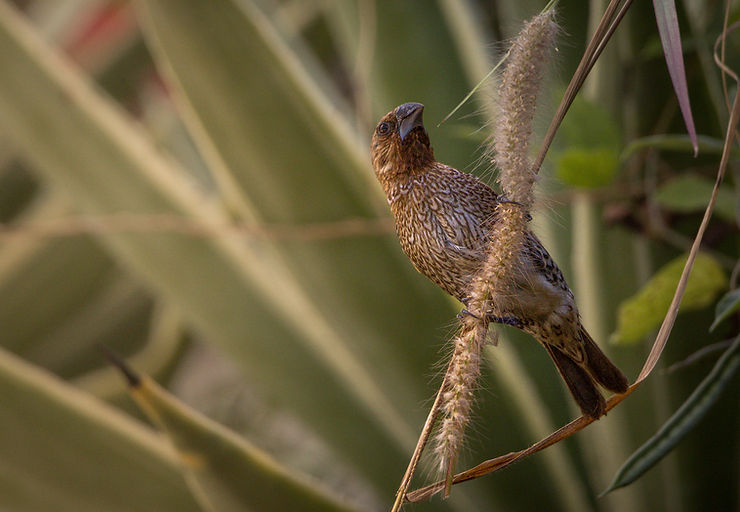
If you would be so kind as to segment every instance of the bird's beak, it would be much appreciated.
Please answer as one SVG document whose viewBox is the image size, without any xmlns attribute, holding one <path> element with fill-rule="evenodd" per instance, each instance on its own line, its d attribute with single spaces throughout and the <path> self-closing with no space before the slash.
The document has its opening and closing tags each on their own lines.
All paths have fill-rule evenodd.
<svg viewBox="0 0 740 512">
<path fill-rule="evenodd" d="M 424 105 L 417 103 L 405 103 L 397 108 L 396 113 L 396 117 L 399 128 L 399 134 L 402 141 L 410 131 L 417 127 L 423 127 L 423 122 L 422 117 Z"/>
</svg>

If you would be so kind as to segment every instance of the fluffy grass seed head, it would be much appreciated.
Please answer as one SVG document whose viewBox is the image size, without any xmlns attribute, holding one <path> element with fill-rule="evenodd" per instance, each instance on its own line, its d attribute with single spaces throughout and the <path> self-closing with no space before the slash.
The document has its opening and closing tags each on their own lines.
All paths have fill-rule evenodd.
<svg viewBox="0 0 740 512">
<path fill-rule="evenodd" d="M 501 78 L 499 95 L 500 115 L 492 139 L 492 159 L 499 172 L 498 179 L 506 201 L 498 205 L 498 220 L 491 234 L 487 260 L 472 282 L 468 309 L 471 314 L 463 317 L 462 326 L 454 341 L 454 353 L 444 383 L 440 425 L 436 438 L 435 452 L 446 481 L 445 496 L 449 495 L 455 463 L 463 442 L 465 428 L 469 420 L 480 369 L 480 361 L 487 334 L 490 313 L 495 311 L 494 304 L 507 298 L 509 286 L 513 283 L 527 227 L 526 213 L 531 210 L 534 199 L 533 187 L 536 176 L 532 169 L 528 153 L 537 98 L 557 33 L 553 10 L 537 16 L 528 22 L 514 41 L 508 63 Z"/>
</svg>

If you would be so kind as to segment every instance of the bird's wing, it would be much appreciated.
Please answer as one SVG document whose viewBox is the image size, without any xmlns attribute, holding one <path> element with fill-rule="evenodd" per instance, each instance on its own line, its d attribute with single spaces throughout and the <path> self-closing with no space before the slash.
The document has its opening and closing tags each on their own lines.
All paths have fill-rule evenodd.
<svg viewBox="0 0 740 512">
<path fill-rule="evenodd" d="M 442 185 L 430 199 L 430 209 L 433 213 L 436 222 L 442 230 L 449 248 L 465 258 L 478 263 L 484 258 L 490 229 L 496 209 L 497 197 L 493 190 L 473 175 L 445 166 L 445 168 L 436 181 Z"/>
<path fill-rule="evenodd" d="M 448 213 L 438 210 L 433 213 L 433 221 L 440 233 L 440 238 L 444 240 L 446 250 L 454 253 L 464 260 L 470 262 L 471 266 L 478 266 L 481 260 L 484 255 L 481 251 L 481 244 L 479 240 L 475 240 L 468 236 L 462 233 L 453 225 Z"/>
<path fill-rule="evenodd" d="M 572 295 L 568 285 L 562 273 L 557 264 L 552 258 L 534 233 L 528 232 L 525 240 L 524 249 L 524 254 L 529 260 L 538 273 L 542 276 L 553 286 L 567 292 Z"/>
<path fill-rule="evenodd" d="M 487 239 L 486 233 L 483 229 L 478 219 L 466 212 L 460 211 L 454 204 L 443 201 L 437 201 L 438 209 L 433 211 L 434 223 L 438 226 L 447 249 L 454 252 L 464 259 L 469 261 L 477 266 L 485 256 L 485 246 Z"/>
</svg>

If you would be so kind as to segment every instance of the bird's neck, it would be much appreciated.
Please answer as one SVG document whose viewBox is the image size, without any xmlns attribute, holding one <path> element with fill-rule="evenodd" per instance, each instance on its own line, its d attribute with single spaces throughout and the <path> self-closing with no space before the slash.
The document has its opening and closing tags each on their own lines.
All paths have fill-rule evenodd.
<svg viewBox="0 0 740 512">
<path fill-rule="evenodd" d="M 405 201 L 416 185 L 418 181 L 418 174 L 406 172 L 399 172 L 393 179 L 387 180 L 382 184 L 389 204 L 392 210 L 393 210 Z"/>
<path fill-rule="evenodd" d="M 434 172 L 434 165 L 428 165 L 418 168 L 398 168 L 393 172 L 386 174 L 387 179 L 383 180 L 382 184 L 389 204 L 394 213 L 409 206 L 419 203 L 422 199 L 422 196 L 427 193 L 428 188 L 427 184 L 430 174 Z"/>
</svg>

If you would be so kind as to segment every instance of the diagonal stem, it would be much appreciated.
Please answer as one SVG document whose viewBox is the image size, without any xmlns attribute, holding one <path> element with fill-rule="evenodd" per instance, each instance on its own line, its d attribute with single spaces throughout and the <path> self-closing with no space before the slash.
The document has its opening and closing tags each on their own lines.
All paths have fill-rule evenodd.
<svg viewBox="0 0 740 512">
<path fill-rule="evenodd" d="M 410 461 L 397 492 L 391 512 L 399 512 L 406 500 L 406 495 L 422 453 L 430 437 L 435 422 L 438 416 L 441 404 L 443 393 L 447 385 L 450 369 L 454 360 L 451 358 L 441 384 L 427 418 Z"/>
<path fill-rule="evenodd" d="M 669 336 L 677 315 L 679 306 L 686 287 L 691 269 L 716 203 L 719 187 L 723 180 L 730 157 L 732 142 L 737 132 L 737 125 L 740 120 L 740 93 L 734 99 L 728 124 L 722 156 L 712 194 L 680 279 L 671 304 L 651 350 L 637 379 L 624 394 L 615 395 L 609 398 L 606 410 L 610 411 L 630 394 L 648 377 L 655 367 Z M 582 416 L 524 450 L 507 454 L 484 462 L 453 477 L 452 485 L 477 478 L 507 466 L 523 458 L 546 448 L 578 432 L 595 420 Z M 408 500 L 412 502 L 424 501 L 444 488 L 445 482 L 441 481 L 414 491 L 408 495 Z"/>
</svg>

